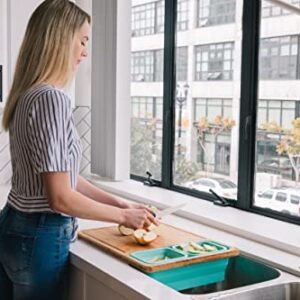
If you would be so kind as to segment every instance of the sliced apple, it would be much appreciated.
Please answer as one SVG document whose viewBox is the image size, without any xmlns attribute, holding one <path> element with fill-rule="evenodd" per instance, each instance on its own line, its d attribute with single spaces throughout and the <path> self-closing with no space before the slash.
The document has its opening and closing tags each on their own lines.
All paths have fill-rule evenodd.
<svg viewBox="0 0 300 300">
<path fill-rule="evenodd" d="M 157 234 L 153 231 L 149 231 L 151 232 L 148 232 L 142 237 L 144 241 L 145 244 L 151 243 L 153 241 L 157 238 Z"/>
<path fill-rule="evenodd" d="M 119 225 L 118 228 L 119 231 L 122 235 L 127 236 L 132 235 L 134 233 L 134 229 L 130 228 L 127 227 L 123 225 Z"/>
<path fill-rule="evenodd" d="M 138 229 L 134 231 L 133 235 L 135 239 L 139 244 L 143 245 L 148 244 L 157 238 L 157 234 L 153 231 L 147 231 L 143 229 Z"/>
</svg>

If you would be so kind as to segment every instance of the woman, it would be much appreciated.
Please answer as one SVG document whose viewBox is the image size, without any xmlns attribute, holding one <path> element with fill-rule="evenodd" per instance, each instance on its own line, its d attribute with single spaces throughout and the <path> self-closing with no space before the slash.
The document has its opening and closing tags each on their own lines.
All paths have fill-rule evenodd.
<svg viewBox="0 0 300 300">
<path fill-rule="evenodd" d="M 148 227 L 152 222 L 158 225 L 158 222 L 144 205 L 126 203 L 95 187 L 78 174 L 81 154 L 80 141 L 73 122 L 70 100 L 62 90 L 72 79 L 80 62 L 87 56 L 87 47 L 91 20 L 89 15 L 71 2 L 64 0 L 45 0 L 34 12 L 29 21 L 19 55 L 12 85 L 4 112 L 3 121 L 3 128 L 9 132 L 12 168 L 13 172 L 11 189 L 7 202 L 0 216 L 0 299 L 29 300 L 58 299 L 63 295 L 58 295 L 65 277 L 70 242 L 74 239 L 76 228 L 75 217 L 112 222 L 135 228 Z"/>
</svg>

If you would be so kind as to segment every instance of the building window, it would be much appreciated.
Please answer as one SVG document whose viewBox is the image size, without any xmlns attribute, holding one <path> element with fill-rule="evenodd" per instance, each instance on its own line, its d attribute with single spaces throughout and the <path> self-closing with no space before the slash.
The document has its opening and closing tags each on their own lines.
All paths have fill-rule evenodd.
<svg viewBox="0 0 300 300">
<path fill-rule="evenodd" d="M 158 50 L 142 51 L 136 52 L 132 52 L 131 65 L 131 78 L 133 82 L 149 82 L 153 81 L 157 82 L 159 81 L 163 81 L 163 49 Z M 183 81 L 187 80 L 187 47 L 180 47 L 176 49 L 177 62 L 176 75 L 179 81 Z"/>
<path fill-rule="evenodd" d="M 278 6 L 270 3 L 269 1 L 262 1 L 262 10 L 261 12 L 262 18 L 275 17 L 280 16 L 287 15 L 291 14 L 286 10 L 285 10 Z M 285 2 L 292 4 L 295 6 L 296 6 L 300 7 L 300 1 L 298 0 L 285 0 Z"/>
<path fill-rule="evenodd" d="M 258 103 L 258 110 L 257 123 L 259 127 L 266 123 L 271 123 L 271 122 L 275 123 L 281 127 L 285 129 L 292 129 L 292 124 L 291 120 L 294 120 L 296 117 L 296 105 L 297 101 L 287 100 L 264 100 L 260 99 Z"/>
<path fill-rule="evenodd" d="M 223 43 L 203 45 L 195 46 L 195 81 L 210 80 L 232 80 L 233 68 L 233 57 L 234 45 L 231 41 L 227 43 Z"/>
<path fill-rule="evenodd" d="M 177 31 L 183 31 L 188 30 L 188 26 L 189 22 L 188 23 L 189 17 L 189 10 L 188 8 L 189 4 L 189 0 L 180 0 L 178 1 L 177 12 Z"/>
<path fill-rule="evenodd" d="M 198 8 L 197 27 L 213 26 L 216 25 L 231 23 L 235 22 L 235 14 L 236 0 L 198 0 Z"/>
<path fill-rule="evenodd" d="M 133 37 L 137 36 L 150 35 L 155 33 L 154 28 L 155 30 L 155 3 L 151 3 L 147 4 L 136 6 L 132 8 L 132 35 Z"/>
<path fill-rule="evenodd" d="M 131 80 L 137 82 L 142 82 L 144 81 L 149 82 L 154 81 L 154 52 L 152 51 L 141 51 L 137 52 L 133 52 L 132 54 L 131 61 Z"/>
<path fill-rule="evenodd" d="M 195 125 L 203 117 L 207 118 L 209 124 L 212 128 L 212 130 L 208 130 L 204 135 L 201 141 L 199 141 L 199 137 L 194 137 L 197 141 L 197 149 L 196 160 L 201 170 L 207 170 L 212 169 L 216 173 L 228 175 L 230 171 L 230 153 L 231 149 L 230 147 L 231 131 L 222 131 L 222 128 L 218 131 L 213 129 L 215 118 L 219 116 L 229 118 L 232 116 L 232 100 L 230 99 L 195 98 L 194 99 L 194 113 L 193 120 Z M 210 152 L 210 156 L 206 154 Z"/>
<path fill-rule="evenodd" d="M 261 39 L 260 46 L 260 79 L 264 80 L 273 79 L 297 79 L 298 77 L 297 71 L 298 61 L 298 44 L 299 40 L 298 36 L 284 36 L 280 37 L 276 37 Z"/>
</svg>

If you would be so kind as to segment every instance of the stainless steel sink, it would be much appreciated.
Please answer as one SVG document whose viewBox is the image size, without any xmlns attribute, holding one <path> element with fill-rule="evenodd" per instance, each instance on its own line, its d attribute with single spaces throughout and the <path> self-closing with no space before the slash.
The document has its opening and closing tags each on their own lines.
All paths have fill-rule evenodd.
<svg viewBox="0 0 300 300">
<path fill-rule="evenodd" d="M 223 281 L 211 284 L 201 286 L 181 291 L 181 293 L 186 294 L 205 294 L 214 292 L 218 292 L 241 287 L 263 282 L 271 280 L 279 277 L 280 273 L 275 269 L 259 262 L 253 260 L 244 256 L 237 256 L 229 259 L 228 266 L 225 273 L 225 278 Z"/>
<path fill-rule="evenodd" d="M 217 296 L 209 299 L 219 299 L 242 300 L 240 299 L 247 300 L 261 299 L 266 300 L 300 300 L 300 282 L 288 282 L 290 283 L 285 283 L 270 285 L 264 287 L 247 290 L 243 291 L 235 292 Z"/>
<path fill-rule="evenodd" d="M 190 299 L 211 299 L 246 300 L 300 300 L 300 278 L 253 259 L 241 255 L 230 259 L 228 267 L 223 281 L 212 284 L 197 287 L 181 291 L 181 293 L 187 296 L 190 296 Z"/>
</svg>

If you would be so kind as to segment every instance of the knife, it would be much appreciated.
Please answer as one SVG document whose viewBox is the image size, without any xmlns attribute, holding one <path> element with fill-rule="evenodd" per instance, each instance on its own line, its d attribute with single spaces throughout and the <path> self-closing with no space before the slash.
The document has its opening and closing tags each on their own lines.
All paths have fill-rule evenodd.
<svg viewBox="0 0 300 300">
<path fill-rule="evenodd" d="M 155 213 L 155 215 L 157 218 L 161 218 L 165 216 L 173 213 L 177 211 L 181 208 L 185 206 L 186 204 L 187 203 L 182 203 L 180 204 L 175 206 L 169 207 L 165 209 L 159 211 Z"/>
</svg>

